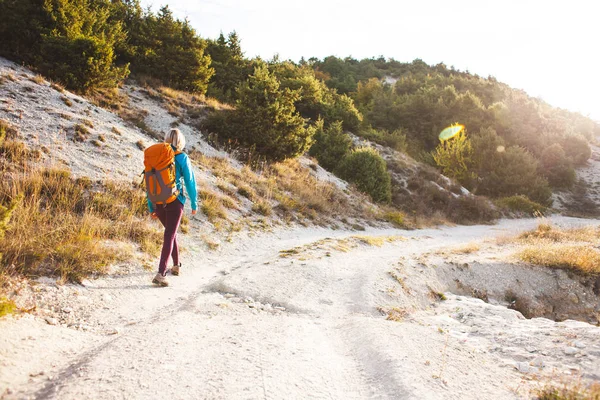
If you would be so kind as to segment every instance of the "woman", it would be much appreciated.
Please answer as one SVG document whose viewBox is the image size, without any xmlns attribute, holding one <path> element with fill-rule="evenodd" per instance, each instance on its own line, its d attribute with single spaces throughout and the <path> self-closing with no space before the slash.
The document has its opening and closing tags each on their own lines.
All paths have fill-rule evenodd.
<svg viewBox="0 0 600 400">
<path fill-rule="evenodd" d="M 183 213 L 184 205 L 186 201 L 183 190 L 181 180 L 183 179 L 188 196 L 189 196 L 193 215 L 197 213 L 197 191 L 195 178 L 189 158 L 183 151 L 186 141 L 182 133 L 177 129 L 173 129 L 165 135 L 165 142 L 170 144 L 175 152 L 176 185 L 179 192 L 177 199 L 167 204 L 158 204 L 154 205 L 148 200 L 148 206 L 153 218 L 158 218 L 165 228 L 163 245 L 160 259 L 158 272 L 151 283 L 164 287 L 169 285 L 166 278 L 167 268 L 167 263 L 170 256 L 172 257 L 173 263 L 171 270 L 172 275 L 179 276 L 181 265 L 179 261 L 179 252 L 177 240 L 177 232 Z"/>
</svg>

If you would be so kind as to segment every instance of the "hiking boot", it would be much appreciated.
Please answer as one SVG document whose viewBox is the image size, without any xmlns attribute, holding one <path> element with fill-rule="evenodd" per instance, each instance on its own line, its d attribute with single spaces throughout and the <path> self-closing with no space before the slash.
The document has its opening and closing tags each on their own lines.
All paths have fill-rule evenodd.
<svg viewBox="0 0 600 400">
<path fill-rule="evenodd" d="M 165 287 L 169 285 L 167 280 L 165 279 L 167 278 L 159 273 L 158 272 L 152 281 L 152 283 L 162 287 Z"/>
<path fill-rule="evenodd" d="M 171 269 L 171 274 L 175 276 L 179 276 L 181 264 L 180 262 L 178 265 L 174 265 Z"/>
</svg>

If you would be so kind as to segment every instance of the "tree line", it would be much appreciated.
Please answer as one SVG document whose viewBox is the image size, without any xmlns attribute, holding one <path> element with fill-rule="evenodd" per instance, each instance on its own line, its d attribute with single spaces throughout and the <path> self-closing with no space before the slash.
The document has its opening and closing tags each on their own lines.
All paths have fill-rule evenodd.
<svg viewBox="0 0 600 400">
<path fill-rule="evenodd" d="M 209 96 L 233 105 L 232 109 L 215 112 L 204 121 L 203 128 L 216 134 L 218 138 L 248 149 L 273 162 L 310 152 L 325 168 L 354 183 L 378 201 L 389 202 L 392 194 L 385 162 L 375 151 L 355 147 L 349 132 L 411 155 L 420 161 L 431 164 L 475 193 L 495 197 L 522 195 L 545 205 L 550 204 L 551 188 L 570 188 L 575 181 L 574 167 L 585 163 L 592 153 L 588 142 L 600 134 L 600 125 L 580 114 L 558 109 L 489 77 L 485 78 L 441 64 L 431 66 L 420 60 L 407 63 L 381 57 L 360 60 L 330 56 L 321 60 L 314 58 L 299 61 L 250 59 L 244 56 L 239 36 L 234 32 L 211 39 L 201 38 L 188 21 L 176 18 L 167 5 L 155 12 L 141 7 L 139 0 L 0 0 L 0 55 L 32 66 L 39 72 L 75 91 L 86 92 L 105 87 L 118 87 L 129 75 L 153 77 L 166 86 Z M 441 144 L 437 138 L 439 131 L 457 121 L 467 127 L 466 134 Z"/>
</svg>

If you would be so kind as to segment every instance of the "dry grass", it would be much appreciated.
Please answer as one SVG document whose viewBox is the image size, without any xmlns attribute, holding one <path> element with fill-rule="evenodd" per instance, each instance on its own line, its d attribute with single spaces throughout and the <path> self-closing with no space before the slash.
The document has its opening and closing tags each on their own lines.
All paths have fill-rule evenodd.
<svg viewBox="0 0 600 400">
<path fill-rule="evenodd" d="M 0 82 L 3 82 L 9 80 L 12 82 L 16 82 L 18 79 L 15 75 L 14 73 L 10 72 L 3 74 L 0 77 Z"/>
<path fill-rule="evenodd" d="M 597 243 L 600 238 L 600 227 L 587 226 L 579 228 L 563 229 L 553 226 L 547 223 L 542 223 L 534 230 L 523 233 L 519 237 L 519 239 L 526 240 L 537 240 L 542 239 L 554 242 L 574 242 Z"/>
<path fill-rule="evenodd" d="M 458 254 L 462 255 L 467 254 L 471 254 L 479 251 L 480 249 L 480 245 L 476 243 L 467 243 L 469 244 L 462 245 L 455 247 L 443 250 L 439 253 L 444 254 Z"/>
<path fill-rule="evenodd" d="M 565 383 L 558 385 L 547 385 L 536 393 L 536 400 L 600 400 L 600 383 L 596 382 L 589 385 L 585 385 L 580 382 L 571 382 L 569 383 Z"/>
<path fill-rule="evenodd" d="M 229 110 L 233 108 L 230 105 L 222 103 L 215 99 L 204 96 L 183 91 L 176 90 L 168 87 L 163 86 L 158 88 L 158 93 L 169 99 L 174 100 L 175 104 L 180 107 L 184 107 L 189 113 L 200 107 L 206 107 L 215 110 Z"/>
<path fill-rule="evenodd" d="M 263 200 L 259 200 L 253 205 L 252 210 L 253 211 L 264 216 L 270 216 L 272 213 L 272 208 L 270 204 L 267 201 Z"/>
<path fill-rule="evenodd" d="M 588 246 L 580 245 L 557 244 L 547 243 L 548 244 L 538 243 L 537 245 L 528 247 L 518 253 L 521 260 L 534 264 L 555 268 L 568 269 L 585 274 L 600 274 L 600 251 Z"/>
<path fill-rule="evenodd" d="M 74 129 L 74 133 L 73 140 L 77 142 L 84 142 L 89 137 L 90 133 L 89 129 L 85 126 L 81 124 L 76 124 L 73 129 Z"/>
<path fill-rule="evenodd" d="M 386 320 L 392 321 L 399 322 L 403 321 L 409 314 L 409 313 L 406 309 L 397 307 L 395 307 L 388 310 L 387 311 L 387 315 Z"/>
<path fill-rule="evenodd" d="M 57 91 L 63 93 L 65 89 L 64 86 L 59 83 L 55 82 L 51 82 L 51 88 L 52 88 Z"/>
<path fill-rule="evenodd" d="M 568 269 L 585 275 L 600 273 L 600 251 L 594 246 L 600 238 L 600 229 L 596 227 L 588 227 L 569 229 L 561 229 L 543 222 L 534 230 L 522 234 L 515 240 L 525 247 L 516 254 L 522 261 L 553 268 Z"/>
<path fill-rule="evenodd" d="M 214 224 L 220 220 L 227 220 L 227 213 L 224 208 L 221 200 L 221 196 L 211 191 L 205 190 L 200 190 L 201 206 L 201 210 L 207 217 L 210 222 Z"/>
<path fill-rule="evenodd" d="M 32 82 L 39 84 L 43 84 L 46 82 L 43 76 L 41 76 L 39 74 L 29 78 Z"/>
<path fill-rule="evenodd" d="M 13 204 L 14 209 L 4 238 L 0 240 L 3 256 L 0 266 L 0 276 L 16 274 L 28 276 L 57 275 L 64 281 L 79 281 L 89 274 L 105 272 L 108 265 L 131 255 L 118 242 L 129 241 L 136 243 L 143 251 L 156 254 L 163 236 L 148 222 L 145 198 L 141 190 L 114 183 L 106 183 L 93 188 L 90 179 L 73 179 L 68 171 L 35 169 L 17 173 L 3 173 L 3 178 L 0 182 L 0 205 Z"/>
<path fill-rule="evenodd" d="M 31 161 L 38 161 L 41 157 L 41 153 L 37 150 L 31 150 L 22 142 L 17 140 L 18 134 L 16 129 L 3 120 L 0 120 L 0 170 L 5 170 L 5 171 L 22 169 Z"/>
<path fill-rule="evenodd" d="M 109 110 L 118 112 L 127 107 L 129 99 L 127 95 L 122 93 L 119 88 L 115 87 L 116 88 L 108 88 L 96 89 L 86 95 L 89 101 L 98 106 Z"/>
<path fill-rule="evenodd" d="M 74 106 L 73 105 L 72 101 L 68 98 L 64 96 L 62 96 L 61 99 L 66 106 L 70 107 Z"/>
<path fill-rule="evenodd" d="M 392 243 L 396 241 L 402 240 L 406 240 L 406 238 L 399 236 L 373 236 L 355 235 L 350 238 L 358 241 L 358 243 L 364 244 L 372 246 L 380 247 L 387 243 Z"/>
</svg>

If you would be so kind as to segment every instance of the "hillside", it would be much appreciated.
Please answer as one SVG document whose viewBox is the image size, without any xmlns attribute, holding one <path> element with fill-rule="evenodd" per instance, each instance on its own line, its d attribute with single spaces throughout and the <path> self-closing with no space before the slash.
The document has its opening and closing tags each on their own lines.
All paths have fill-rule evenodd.
<svg viewBox="0 0 600 400">
<path fill-rule="evenodd" d="M 539 225 L 541 220 L 502 220 L 499 225 L 436 228 L 411 231 L 396 228 L 387 220 L 400 214 L 390 206 L 378 205 L 307 157 L 252 167 L 215 146 L 198 126 L 210 111 L 228 107 L 215 101 L 143 82 L 130 81 L 115 95 L 90 99 L 76 95 L 9 61 L 0 58 L 0 119 L 11 127 L 2 149 L 3 175 L 7 181 L 34 174 L 38 168 L 68 169 L 84 189 L 83 198 L 92 201 L 88 216 L 96 225 L 115 224 L 122 218 L 149 238 L 160 233 L 142 208 L 134 217 L 121 212 L 123 197 L 137 198 L 142 148 L 156 141 L 169 128 L 176 125 L 187 137 L 201 196 L 202 211 L 183 225 L 182 235 L 184 274 L 167 289 L 149 290 L 156 258 L 155 247 L 136 236 L 99 236 L 97 253 L 80 260 L 84 266 L 109 252 L 123 255 L 91 270 L 65 271 L 65 265 L 51 266 L 57 254 L 65 254 L 64 232 L 56 250 L 48 249 L 48 259 L 21 265 L 3 265 L 2 292 L 18 308 L 1 320 L 0 391 L 4 398 L 146 398 L 150 397 L 189 398 L 201 393 L 208 398 L 278 397 L 357 398 L 374 397 L 449 398 L 529 398 L 542 388 L 575 375 L 585 383 L 599 380 L 597 277 L 528 263 L 518 256 L 533 244 L 516 236 Z M 462 199 L 479 199 L 455 182 L 401 151 L 352 135 L 353 145 L 375 147 L 388 164 L 398 199 L 418 211 L 397 222 L 413 227 L 447 221 L 453 211 L 471 218 L 476 210 L 461 205 Z M 592 226 L 576 232 L 573 247 L 583 242 L 593 264 L 597 228 Z M 597 184 L 597 161 L 593 158 L 578 172 L 592 190 Z M 553 216 L 544 222 L 565 228 L 590 225 L 593 221 Z M 25 247 L 25 234 L 9 225 L 7 236 L 10 246 Z M 27 230 L 31 236 L 53 236 L 44 220 Z M 168 381 L 154 379 L 156 368 L 178 374 Z M 13 247 L 4 248 L 4 260 L 23 260 Z M 569 234 L 537 229 L 543 235 L 562 238 Z M 72 218 L 66 210 L 61 210 L 64 219 Z M 65 250 L 77 254 L 75 245 Z M 74 241 L 83 249 L 87 242 Z"/>
</svg>

